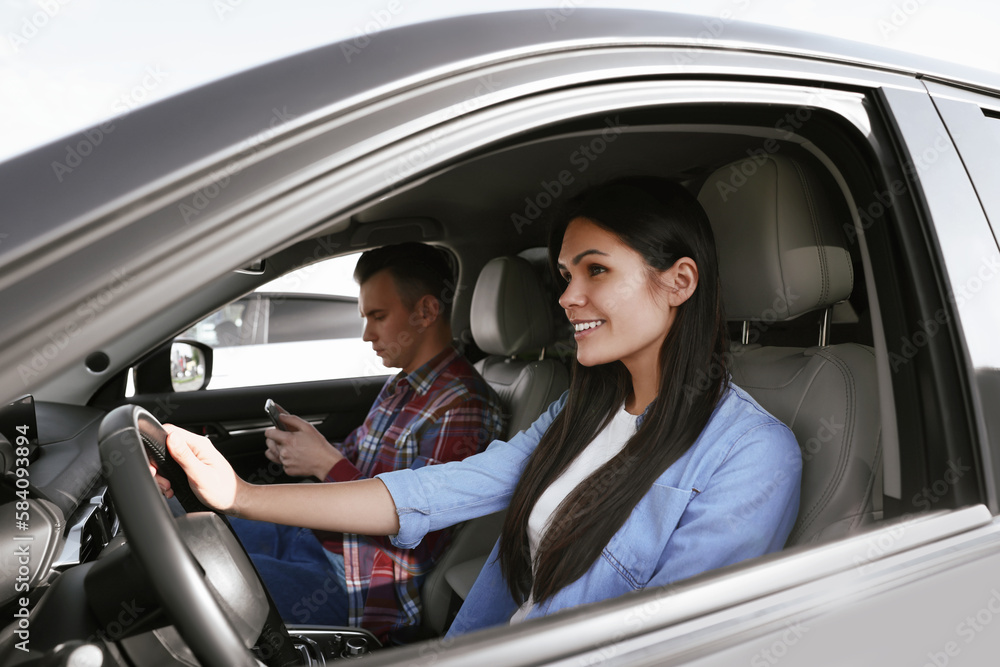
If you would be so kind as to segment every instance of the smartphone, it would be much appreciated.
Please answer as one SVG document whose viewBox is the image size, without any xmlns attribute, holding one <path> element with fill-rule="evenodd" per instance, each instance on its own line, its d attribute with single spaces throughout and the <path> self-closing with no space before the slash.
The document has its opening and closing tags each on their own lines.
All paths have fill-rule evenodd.
<svg viewBox="0 0 1000 667">
<path fill-rule="evenodd" d="M 265 403 L 265 410 L 275 427 L 282 431 L 286 431 L 288 430 L 278 417 L 282 413 L 287 414 L 287 412 L 271 399 L 267 399 Z"/>
</svg>

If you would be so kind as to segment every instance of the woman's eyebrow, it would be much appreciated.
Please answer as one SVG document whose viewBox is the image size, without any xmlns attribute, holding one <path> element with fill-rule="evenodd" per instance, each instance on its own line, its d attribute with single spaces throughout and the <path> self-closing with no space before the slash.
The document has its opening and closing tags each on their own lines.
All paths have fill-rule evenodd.
<svg viewBox="0 0 1000 667">
<path fill-rule="evenodd" d="M 604 256 L 608 256 L 608 253 L 595 249 L 590 249 L 582 252 L 575 256 L 572 260 L 572 264 L 575 266 L 579 264 L 579 263 L 585 256 L 593 254 Z M 560 263 L 557 263 L 557 268 L 563 269 L 566 268 L 564 264 Z"/>
<path fill-rule="evenodd" d="M 595 249 L 590 249 L 580 253 L 574 257 L 572 261 L 573 265 L 578 265 L 582 258 L 588 255 L 595 254 L 604 256 L 608 256 L 608 253 Z"/>
</svg>

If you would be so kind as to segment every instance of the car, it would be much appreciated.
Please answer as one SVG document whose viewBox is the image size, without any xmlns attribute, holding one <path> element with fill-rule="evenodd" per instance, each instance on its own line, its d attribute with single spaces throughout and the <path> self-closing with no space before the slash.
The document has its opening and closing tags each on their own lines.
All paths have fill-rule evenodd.
<svg viewBox="0 0 1000 667">
<path fill-rule="evenodd" d="M 1000 75 L 900 53 L 716 17 L 575 7 L 476 14 L 404 26 L 286 57 L 137 109 L 118 122 L 102 124 L 0 163 L 4 220 L 0 245 L 0 400 L 3 410 L 0 600 L 8 624 L 0 635 L 2 664 L 248 664 L 319 663 L 347 654 L 377 665 L 660 665 L 993 664 L 1000 650 L 1000 409 L 1000 252 L 996 227 L 1000 222 Z M 177 392 L 173 379 L 212 387 L 213 340 L 183 334 L 212 314 L 295 269 L 388 243 L 419 240 L 447 249 L 456 264 L 453 324 L 459 344 L 473 359 L 498 357 L 476 344 L 476 282 L 497 258 L 517 258 L 556 299 L 544 273 L 545 218 L 586 186 L 629 174 L 675 178 L 700 198 L 714 227 L 731 330 L 733 379 L 794 431 L 803 454 L 802 507 L 785 550 L 683 580 L 523 623 L 445 639 L 447 602 L 459 599 L 490 541 L 462 527 L 470 556 L 447 564 L 444 620 L 411 645 L 381 647 L 362 631 L 297 626 L 277 619 L 243 551 L 213 513 L 193 512 L 174 520 L 149 481 L 145 456 L 158 457 L 156 422 L 171 422 L 210 436 L 244 478 L 260 483 L 289 481 L 263 457 L 264 401 L 271 398 L 336 439 L 361 421 L 384 379 L 377 375 Z M 555 326 L 550 341 L 511 362 L 565 364 L 573 347 Z M 772 479 L 746 491 L 748 508 L 774 488 Z"/>
</svg>

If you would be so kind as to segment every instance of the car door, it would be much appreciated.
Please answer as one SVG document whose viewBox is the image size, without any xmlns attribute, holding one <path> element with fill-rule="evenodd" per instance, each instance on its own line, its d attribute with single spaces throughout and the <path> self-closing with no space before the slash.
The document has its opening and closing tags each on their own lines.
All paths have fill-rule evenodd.
<svg viewBox="0 0 1000 667">
<path fill-rule="evenodd" d="M 969 318 L 975 323 L 967 328 L 974 341 L 976 363 L 975 376 L 976 389 L 984 406 L 1000 405 L 1000 374 L 995 356 L 995 337 L 985 333 L 997 325 L 994 318 L 1000 298 L 997 286 L 1000 267 L 997 263 L 994 246 L 1000 238 L 1000 191 L 997 186 L 1000 173 L 1000 95 L 983 89 L 977 90 L 927 78 L 923 82 L 954 146 L 956 155 L 965 169 L 992 232 L 993 245 L 981 224 L 973 231 L 970 227 L 981 219 L 972 211 L 962 220 L 953 215 L 953 225 L 964 223 L 966 238 L 976 249 L 965 257 L 968 270 L 957 278 L 956 301 L 961 301 Z M 984 452 L 992 479 L 1000 479 L 1000 454 L 993 450 Z M 995 410 L 986 409 L 983 415 L 986 429 L 992 433 L 1000 432 L 1000 414 Z M 966 189 L 962 200 L 970 200 Z"/>
</svg>

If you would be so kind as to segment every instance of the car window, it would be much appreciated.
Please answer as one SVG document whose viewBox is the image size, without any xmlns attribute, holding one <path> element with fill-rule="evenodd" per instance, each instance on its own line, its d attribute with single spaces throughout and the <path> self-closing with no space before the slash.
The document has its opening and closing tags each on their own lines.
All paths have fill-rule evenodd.
<svg viewBox="0 0 1000 667">
<path fill-rule="evenodd" d="M 267 343 L 298 342 L 316 340 L 359 338 L 361 331 L 361 321 L 358 315 L 358 301 L 356 297 L 316 296 L 291 296 L 283 294 L 261 295 L 261 299 L 267 303 Z"/>
<path fill-rule="evenodd" d="M 386 375 L 390 373 L 362 337 L 362 322 L 358 310 L 359 287 L 353 280 L 353 270 L 359 255 L 352 254 L 309 265 L 262 286 L 253 293 L 228 304 L 197 323 L 177 338 L 201 341 L 213 348 L 214 358 L 212 377 L 207 389 L 218 389 L 309 381 Z"/>
</svg>

